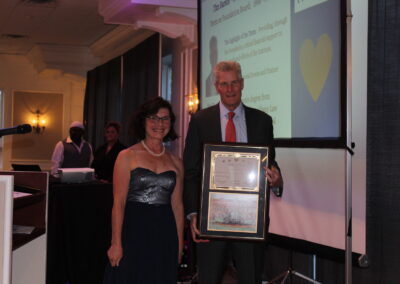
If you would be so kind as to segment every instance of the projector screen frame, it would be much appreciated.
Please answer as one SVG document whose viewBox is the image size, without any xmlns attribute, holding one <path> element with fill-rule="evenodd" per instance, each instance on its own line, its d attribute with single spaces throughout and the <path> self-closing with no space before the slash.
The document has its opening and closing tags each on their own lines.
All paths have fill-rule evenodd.
<svg viewBox="0 0 400 284">
<path fill-rule="evenodd" d="M 269 233 L 267 239 L 268 244 L 278 247 L 306 254 L 316 255 L 320 257 L 341 263 L 346 264 L 346 250 L 344 250 L 317 243 L 312 242 L 304 240 L 292 238 L 287 236 L 283 236 L 272 233 Z M 351 265 L 359 267 L 365 267 L 369 265 L 364 262 L 367 257 L 368 258 L 366 254 L 362 254 L 355 252 L 351 252 Z"/>
<path fill-rule="evenodd" d="M 317 137 L 297 138 L 274 138 L 274 146 L 277 148 L 311 148 L 334 149 L 342 149 L 347 152 L 352 152 L 353 145 L 348 145 L 348 116 L 347 104 L 348 83 L 350 82 L 347 65 L 348 59 L 348 25 L 351 25 L 347 22 L 349 5 L 346 0 L 337 0 L 340 5 L 340 60 L 339 67 L 340 73 L 339 77 L 340 119 L 340 133 L 338 137 L 325 137 L 321 138 Z M 315 243 L 305 240 L 293 238 L 289 236 L 272 234 L 270 233 L 268 238 L 270 243 L 274 245 L 307 253 L 313 254 L 337 261 L 345 262 L 346 249 L 335 248 L 323 244 Z M 202 51 L 202 36 L 201 38 L 202 27 L 201 23 L 202 17 L 201 0 L 198 0 L 198 17 L 199 21 L 198 28 L 199 39 L 198 66 L 197 79 L 198 77 L 198 89 L 200 95 L 202 92 Z M 354 263 L 356 264 L 358 259 L 363 255 L 359 253 L 354 253 L 350 252 Z M 203 108 L 201 102 L 199 109 Z"/>
</svg>

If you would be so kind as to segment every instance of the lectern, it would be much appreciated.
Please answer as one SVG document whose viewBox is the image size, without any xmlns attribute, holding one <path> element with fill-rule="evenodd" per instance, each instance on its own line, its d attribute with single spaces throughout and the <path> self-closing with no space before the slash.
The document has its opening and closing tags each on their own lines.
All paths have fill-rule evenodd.
<svg viewBox="0 0 400 284">
<path fill-rule="evenodd" d="M 36 172 L 0 171 L 0 177 L 4 177 L 8 176 L 13 178 L 13 196 L 12 201 L 13 205 L 12 214 L 12 223 L 8 225 L 12 233 L 12 264 L 11 268 L 12 274 L 12 284 L 35 283 L 45 283 L 46 255 L 46 200 L 49 176 L 47 172 Z"/>
<path fill-rule="evenodd" d="M 10 284 L 11 274 L 11 256 L 12 250 L 11 246 L 12 242 L 12 224 L 13 202 L 13 176 L 0 176 L 0 283 L 6 284 Z"/>
</svg>

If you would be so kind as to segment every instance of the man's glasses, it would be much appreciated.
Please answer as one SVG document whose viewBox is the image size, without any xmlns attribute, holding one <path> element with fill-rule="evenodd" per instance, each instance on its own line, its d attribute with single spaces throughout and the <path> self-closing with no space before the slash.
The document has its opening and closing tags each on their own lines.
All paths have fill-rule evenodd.
<svg viewBox="0 0 400 284">
<path fill-rule="evenodd" d="M 170 116 L 158 117 L 160 116 L 154 115 L 150 115 L 145 118 L 149 119 L 152 123 L 159 123 L 157 122 L 166 123 L 170 123 L 171 121 L 171 120 Z"/>
<path fill-rule="evenodd" d="M 241 82 L 241 80 L 239 79 L 237 80 L 236 80 L 229 82 L 218 82 L 218 85 L 220 88 L 227 89 L 230 87 L 232 88 L 236 88 L 240 86 Z"/>
</svg>

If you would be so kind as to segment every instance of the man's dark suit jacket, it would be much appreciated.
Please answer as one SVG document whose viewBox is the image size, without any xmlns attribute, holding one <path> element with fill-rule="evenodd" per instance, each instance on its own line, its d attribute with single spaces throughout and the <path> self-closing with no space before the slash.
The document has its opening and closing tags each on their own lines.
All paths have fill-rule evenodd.
<svg viewBox="0 0 400 284">
<path fill-rule="evenodd" d="M 185 211 L 186 215 L 194 212 L 198 212 L 199 206 L 199 196 L 201 189 L 201 176 L 203 144 L 208 143 L 222 143 L 219 103 L 196 113 L 191 119 L 186 140 L 183 160 L 185 169 L 184 184 L 184 195 Z M 255 145 L 263 145 L 270 146 L 270 161 L 276 165 L 275 160 L 275 151 L 273 145 L 273 131 L 272 118 L 265 113 L 259 110 L 244 106 L 247 131 L 248 144 Z"/>
</svg>

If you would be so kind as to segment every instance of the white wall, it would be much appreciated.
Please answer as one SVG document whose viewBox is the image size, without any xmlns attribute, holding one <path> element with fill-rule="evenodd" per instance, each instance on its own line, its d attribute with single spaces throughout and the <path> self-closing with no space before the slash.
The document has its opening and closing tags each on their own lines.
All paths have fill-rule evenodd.
<svg viewBox="0 0 400 284">
<path fill-rule="evenodd" d="M 23 56 L 5 55 L 0 55 L 0 88 L 4 93 L 4 113 L 0 113 L 4 118 L 4 127 L 9 127 L 13 126 L 12 115 L 12 97 L 14 91 L 27 91 L 42 92 L 59 93 L 63 94 L 64 115 L 63 122 L 63 133 L 67 136 L 70 123 L 75 120 L 82 120 L 83 116 L 83 104 L 86 81 L 86 78 L 80 76 L 60 73 L 60 71 L 48 69 L 39 74 L 27 58 Z M 0 158 L 3 164 L 3 169 L 7 170 L 10 169 L 11 149 L 11 142 L 12 136 L 6 136 L 0 139 L 4 139 L 3 150 L 0 154 Z M 51 156 L 47 161 L 40 161 L 41 166 L 45 169 L 49 169 Z M 46 139 L 45 134 L 42 139 Z"/>
</svg>

